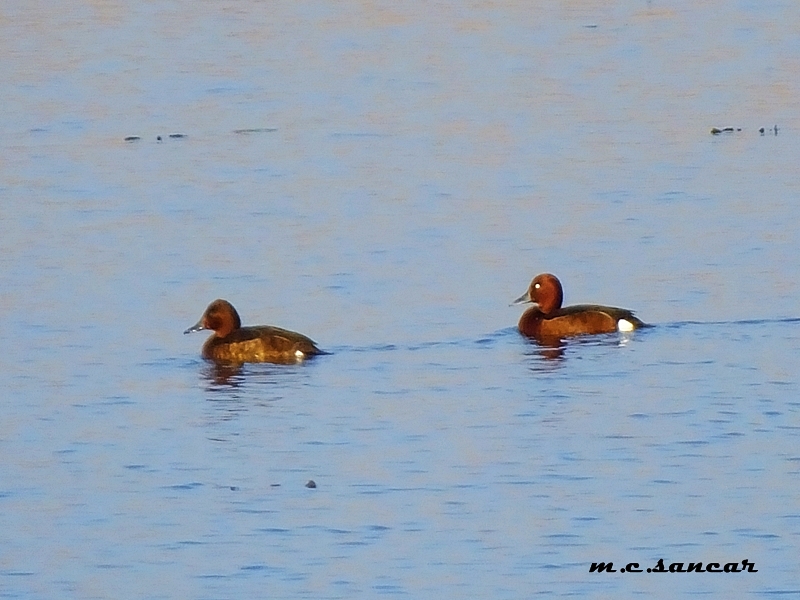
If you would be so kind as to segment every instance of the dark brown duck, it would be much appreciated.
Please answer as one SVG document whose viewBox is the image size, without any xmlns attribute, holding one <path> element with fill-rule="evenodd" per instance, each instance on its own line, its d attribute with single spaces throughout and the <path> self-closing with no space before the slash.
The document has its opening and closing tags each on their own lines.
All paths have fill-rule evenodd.
<svg viewBox="0 0 800 600">
<path fill-rule="evenodd" d="M 234 307 L 227 300 L 217 299 L 209 305 L 198 323 L 184 332 L 186 334 L 203 330 L 210 330 L 214 332 L 202 346 L 202 356 L 207 359 L 230 363 L 263 362 L 286 364 L 299 362 L 314 355 L 324 354 L 311 339 L 299 333 L 272 326 L 256 326 L 242 327 L 240 318 Z"/>
<path fill-rule="evenodd" d="M 578 305 L 562 307 L 563 291 L 560 281 L 553 274 L 546 273 L 535 276 L 526 292 L 512 304 L 531 302 L 535 305 L 524 312 L 519 321 L 518 328 L 522 334 L 537 339 L 550 339 L 574 336 L 617 332 L 629 332 L 647 325 L 634 316 L 633 312 L 627 309 L 598 305 Z"/>
</svg>

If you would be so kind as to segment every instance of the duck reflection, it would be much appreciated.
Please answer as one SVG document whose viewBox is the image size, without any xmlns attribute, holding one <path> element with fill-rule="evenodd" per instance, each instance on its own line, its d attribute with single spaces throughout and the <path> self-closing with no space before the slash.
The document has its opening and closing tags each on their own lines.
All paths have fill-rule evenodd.
<svg viewBox="0 0 800 600">
<path fill-rule="evenodd" d="M 244 382 L 243 369 L 243 364 L 227 363 L 212 361 L 206 363 L 201 370 L 201 375 L 214 387 L 221 386 L 227 388 L 234 388 L 238 387 Z"/>
<path fill-rule="evenodd" d="M 566 344 L 562 338 L 558 337 L 544 337 L 533 340 L 534 344 L 538 347 L 536 354 L 546 360 L 553 361 L 563 360 L 565 354 Z"/>
<path fill-rule="evenodd" d="M 531 349 L 526 355 L 537 358 L 543 361 L 539 365 L 548 369 L 563 362 L 567 357 L 567 349 L 572 348 L 574 353 L 576 347 L 625 347 L 631 342 L 632 336 L 624 334 L 620 335 L 606 335 L 587 337 L 574 337 L 564 338 L 553 336 L 530 338 L 525 338 Z"/>
<path fill-rule="evenodd" d="M 209 391 L 219 391 L 240 388 L 252 388 L 262 386 L 294 387 L 302 372 L 300 368 L 289 368 L 263 364 L 258 365 L 248 364 L 227 363 L 211 361 L 201 367 L 200 376 L 207 381 Z"/>
</svg>

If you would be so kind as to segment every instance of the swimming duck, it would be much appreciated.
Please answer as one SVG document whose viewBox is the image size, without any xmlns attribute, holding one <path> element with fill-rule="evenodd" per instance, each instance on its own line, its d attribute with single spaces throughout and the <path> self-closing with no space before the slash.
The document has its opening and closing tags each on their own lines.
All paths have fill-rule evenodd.
<svg viewBox="0 0 800 600">
<path fill-rule="evenodd" d="M 201 354 L 204 358 L 222 362 L 239 363 L 251 362 L 296 363 L 309 357 L 323 353 L 311 339 L 299 333 L 272 326 L 258 326 L 242 327 L 240 317 L 231 303 L 222 299 L 217 299 L 210 304 L 197 324 L 187 329 L 185 334 L 203 330 L 210 330 L 214 332 L 203 345 Z"/>
<path fill-rule="evenodd" d="M 531 302 L 535 305 L 525 311 L 518 322 L 519 331 L 524 335 L 538 339 L 547 338 L 558 338 L 582 335 L 616 332 L 627 332 L 647 326 L 629 310 L 620 308 L 597 305 L 575 305 L 562 308 L 563 290 L 560 282 L 555 275 L 544 273 L 536 276 L 532 281 L 526 293 L 512 303 L 515 304 Z"/>
</svg>

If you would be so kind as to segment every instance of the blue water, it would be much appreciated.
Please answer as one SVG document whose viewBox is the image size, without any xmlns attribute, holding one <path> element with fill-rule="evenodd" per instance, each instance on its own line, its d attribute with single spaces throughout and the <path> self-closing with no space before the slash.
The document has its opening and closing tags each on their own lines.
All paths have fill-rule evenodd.
<svg viewBox="0 0 800 600">
<path fill-rule="evenodd" d="M 0 318 L 0 391 L 0 598 L 343 598 L 384 596 L 466 598 L 685 596 L 773 598 L 798 596 L 800 441 L 800 290 L 798 73 L 800 5 L 790 2 L 468 4 L 185 2 L 80 5 L 60 0 L 43 5 L 11 1 L 0 10 Z M 233 302 L 246 324 L 273 324 L 306 333 L 332 354 L 296 366 L 254 365 L 221 370 L 199 359 L 203 334 L 181 335 L 217 296 Z M 507 306 L 543 270 L 562 278 L 567 303 L 595 302 L 631 308 L 654 328 L 541 347 L 518 336 L 520 308 Z M 592 562 L 653 566 L 673 563 L 754 562 L 759 572 L 718 574 L 589 573 Z M 713 137 L 712 126 L 742 129 Z"/>
</svg>

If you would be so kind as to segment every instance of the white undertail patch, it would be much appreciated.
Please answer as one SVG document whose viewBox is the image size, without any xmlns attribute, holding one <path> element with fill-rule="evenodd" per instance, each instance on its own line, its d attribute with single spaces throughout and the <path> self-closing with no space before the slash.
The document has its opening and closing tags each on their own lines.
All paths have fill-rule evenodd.
<svg viewBox="0 0 800 600">
<path fill-rule="evenodd" d="M 618 332 L 630 332 L 634 330 L 634 324 L 629 321 L 625 319 L 620 319 L 617 324 Z"/>
<path fill-rule="evenodd" d="M 301 350 L 296 350 L 294 354 L 295 354 L 296 358 L 301 359 L 302 359 L 306 356 L 305 355 Z"/>
</svg>

